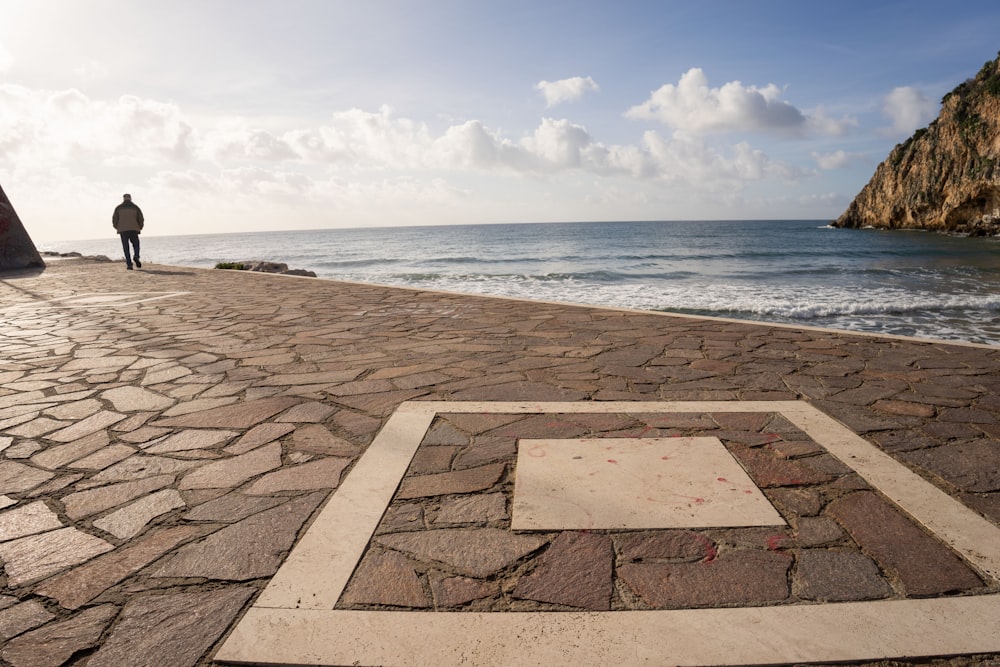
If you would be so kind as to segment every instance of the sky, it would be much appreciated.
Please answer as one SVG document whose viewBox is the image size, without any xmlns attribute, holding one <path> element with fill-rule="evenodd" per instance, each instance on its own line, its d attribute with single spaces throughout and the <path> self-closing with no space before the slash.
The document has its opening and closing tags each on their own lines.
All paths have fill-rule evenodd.
<svg viewBox="0 0 1000 667">
<path fill-rule="evenodd" d="M 1000 51 L 1000 2 L 738 0 L 607 0 L 170 0 L 0 0 L 0 183 L 35 243 L 108 237 L 113 208 L 128 191 L 146 215 L 146 236 L 349 227 L 571 221 L 750 219 L 834 219 L 841 214 L 894 146 L 937 117 L 942 96 L 977 72 Z"/>
</svg>

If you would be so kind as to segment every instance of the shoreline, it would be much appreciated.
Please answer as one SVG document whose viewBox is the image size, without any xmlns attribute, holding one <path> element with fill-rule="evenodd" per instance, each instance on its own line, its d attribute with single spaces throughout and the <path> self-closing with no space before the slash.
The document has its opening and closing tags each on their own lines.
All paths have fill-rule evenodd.
<svg viewBox="0 0 1000 667">
<path fill-rule="evenodd" d="M 404 290 L 420 293 L 473 296 L 549 305 L 595 308 L 631 313 L 660 315 L 668 317 L 715 321 L 730 324 L 744 324 L 775 327 L 792 330 L 813 331 L 841 335 L 855 335 L 872 338 L 886 338 L 919 343 L 955 345 L 983 349 L 1000 350 L 1000 343 L 994 344 L 960 340 L 923 337 L 790 323 L 684 313 L 671 311 L 638 309 L 607 305 L 548 300 L 544 299 L 458 291 L 406 286 L 368 281 L 355 281 L 289 272 L 241 270 L 215 267 L 211 268 L 164 264 L 158 264 L 162 266 L 209 271 L 233 271 L 251 274 L 258 273 L 294 278 L 305 278 L 347 284 L 352 284 Z M 104 256 L 86 256 L 72 252 L 59 254 L 58 259 L 76 259 L 86 261 L 113 262 L 122 260 L 112 260 Z"/>
</svg>

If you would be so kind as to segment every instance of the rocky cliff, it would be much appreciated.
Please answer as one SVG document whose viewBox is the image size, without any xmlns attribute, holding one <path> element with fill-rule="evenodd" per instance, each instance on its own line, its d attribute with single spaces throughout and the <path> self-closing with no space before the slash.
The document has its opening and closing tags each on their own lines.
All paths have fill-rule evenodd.
<svg viewBox="0 0 1000 667">
<path fill-rule="evenodd" d="M 911 138 L 895 147 L 884 162 L 879 165 L 873 177 L 833 225 L 848 228 L 869 227 L 893 229 L 920 229 L 972 235 L 1000 235 L 1000 85 L 1000 57 L 993 61 L 987 62 L 975 77 L 964 82 L 943 98 L 940 115 L 926 128 L 917 130 Z"/>
</svg>

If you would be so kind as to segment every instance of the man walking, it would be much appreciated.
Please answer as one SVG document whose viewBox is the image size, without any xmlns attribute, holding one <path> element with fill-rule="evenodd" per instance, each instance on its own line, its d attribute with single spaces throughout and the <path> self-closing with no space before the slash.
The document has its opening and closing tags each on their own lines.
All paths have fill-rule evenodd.
<svg viewBox="0 0 1000 667">
<path fill-rule="evenodd" d="M 113 218 L 113 225 L 120 237 L 128 271 L 133 269 L 133 258 L 136 267 L 141 268 L 139 235 L 144 225 L 144 218 L 141 209 L 131 201 L 131 194 L 124 194 L 122 203 L 114 209 Z M 129 245 L 130 243 L 133 251 L 130 258 Z"/>
</svg>

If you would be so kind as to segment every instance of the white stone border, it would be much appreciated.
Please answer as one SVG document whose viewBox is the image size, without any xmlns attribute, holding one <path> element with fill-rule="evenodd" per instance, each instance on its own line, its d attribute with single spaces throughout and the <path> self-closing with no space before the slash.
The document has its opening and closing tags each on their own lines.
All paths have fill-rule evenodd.
<svg viewBox="0 0 1000 667">
<path fill-rule="evenodd" d="M 819 410 L 802 401 L 716 402 L 411 402 L 401 403 L 220 650 L 215 660 L 239 663 L 299 665 L 371 664 L 390 665 L 465 664 L 553 665 L 616 664 L 733 665 L 763 663 L 854 661 L 923 656 L 1000 652 L 1000 594 L 943 598 L 741 608 L 615 612 L 380 612 L 333 610 L 434 417 L 440 413 L 579 413 L 764 412 L 781 414 L 960 554 L 992 585 L 1000 581 L 1000 528 L 958 502 Z"/>
</svg>

